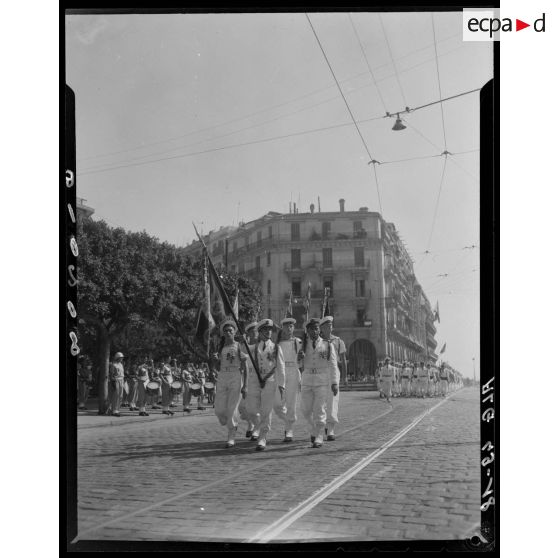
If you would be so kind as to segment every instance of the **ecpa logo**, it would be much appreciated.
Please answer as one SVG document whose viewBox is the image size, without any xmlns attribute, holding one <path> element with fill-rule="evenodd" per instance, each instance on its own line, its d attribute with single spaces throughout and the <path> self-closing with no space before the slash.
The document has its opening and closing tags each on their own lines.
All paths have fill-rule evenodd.
<svg viewBox="0 0 558 558">
<path fill-rule="evenodd" d="M 532 24 L 517 18 L 500 18 L 500 9 L 463 9 L 463 41 L 500 41 L 500 32 L 517 32 L 530 27 L 537 33 L 545 32 L 545 12 L 538 18 L 534 20 Z"/>
</svg>

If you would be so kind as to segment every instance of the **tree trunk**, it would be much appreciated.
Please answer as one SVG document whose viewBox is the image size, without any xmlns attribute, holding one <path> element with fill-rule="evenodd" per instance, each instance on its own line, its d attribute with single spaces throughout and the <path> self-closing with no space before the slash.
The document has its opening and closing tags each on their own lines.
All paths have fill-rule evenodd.
<svg viewBox="0 0 558 558">
<path fill-rule="evenodd" d="M 99 336 L 99 356 L 98 360 L 99 364 L 98 375 L 98 382 L 97 386 L 98 392 L 98 406 L 99 414 L 105 414 L 108 407 L 108 375 L 110 355 L 111 345 L 111 339 L 106 328 L 102 325 L 98 326 Z"/>
</svg>

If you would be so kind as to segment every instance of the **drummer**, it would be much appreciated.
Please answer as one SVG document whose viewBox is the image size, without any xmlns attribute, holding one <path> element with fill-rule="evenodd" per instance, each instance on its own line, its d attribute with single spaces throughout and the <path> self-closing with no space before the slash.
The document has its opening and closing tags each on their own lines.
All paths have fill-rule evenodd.
<svg viewBox="0 0 558 558">
<path fill-rule="evenodd" d="M 159 395 L 161 391 L 161 385 L 162 381 L 160 376 L 163 364 L 163 363 L 158 361 L 156 365 L 152 359 L 150 362 L 150 381 L 156 382 L 160 385 L 156 393 L 152 393 L 150 397 L 152 409 L 158 409 L 162 408 L 158 405 Z"/>
<path fill-rule="evenodd" d="M 163 360 L 161 374 L 160 376 L 161 380 L 162 400 L 163 406 L 162 414 L 171 415 L 171 416 L 175 413 L 170 410 L 170 405 L 172 401 L 172 393 L 171 386 L 173 379 L 171 365 L 171 357 L 169 356 Z"/>
<path fill-rule="evenodd" d="M 198 410 L 205 410 L 205 407 L 203 405 L 203 401 L 205 394 L 205 384 L 206 378 L 204 369 L 200 366 L 198 366 L 196 371 L 196 375 L 197 383 L 201 386 L 198 397 Z"/>
<path fill-rule="evenodd" d="M 176 358 L 172 358 L 170 364 L 172 377 L 172 381 L 179 381 L 180 371 L 177 360 Z M 175 407 L 177 406 L 174 400 L 175 398 L 175 393 L 172 389 L 171 392 L 171 399 L 170 408 Z"/>
<path fill-rule="evenodd" d="M 207 393 L 208 404 L 214 405 L 215 396 L 216 384 L 217 377 L 215 371 L 211 369 L 207 370 L 207 363 L 206 366 L 206 384 L 205 388 Z"/>
</svg>

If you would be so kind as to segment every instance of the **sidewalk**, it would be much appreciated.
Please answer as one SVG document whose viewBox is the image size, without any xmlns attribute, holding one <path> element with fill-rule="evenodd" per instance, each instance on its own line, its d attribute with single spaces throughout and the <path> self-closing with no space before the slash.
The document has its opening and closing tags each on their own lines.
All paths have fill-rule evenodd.
<svg viewBox="0 0 558 558">
<path fill-rule="evenodd" d="M 86 405 L 87 410 L 82 410 L 76 409 L 78 418 L 77 421 L 78 430 L 88 428 L 93 428 L 107 426 L 113 426 L 141 422 L 152 422 L 158 420 L 173 418 L 168 415 L 162 414 L 162 408 L 158 409 L 153 409 L 148 405 L 145 411 L 150 415 L 147 417 L 139 416 L 139 411 L 131 411 L 126 407 L 121 407 L 120 412 L 121 417 L 116 417 L 108 415 L 98 415 L 98 398 L 89 398 Z M 182 404 L 176 406 L 170 409 L 177 416 L 195 416 L 214 415 L 213 405 L 209 406 L 204 403 L 205 410 L 202 411 L 197 409 L 197 402 L 192 401 L 190 406 L 191 414 L 183 413 L 183 408 Z"/>
</svg>

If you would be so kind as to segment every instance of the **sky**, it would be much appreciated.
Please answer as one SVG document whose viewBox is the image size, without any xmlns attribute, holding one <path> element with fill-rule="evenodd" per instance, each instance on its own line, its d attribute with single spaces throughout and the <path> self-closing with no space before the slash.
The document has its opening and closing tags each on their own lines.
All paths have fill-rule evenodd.
<svg viewBox="0 0 558 558">
<path fill-rule="evenodd" d="M 181 247 L 194 239 L 193 221 L 204 231 L 254 219 L 269 211 L 287 212 L 290 201 L 297 202 L 302 213 L 320 198 L 321 211 L 337 211 L 339 198 L 345 198 L 347 211 L 366 206 L 396 225 L 414 261 L 416 274 L 433 306 L 439 302 L 438 347 L 446 343 L 445 359 L 467 376 L 479 375 L 479 100 L 476 92 L 401 115 L 408 128 L 392 132 L 394 119 L 382 117 L 482 87 L 493 75 L 492 42 L 462 42 L 462 13 L 310 13 L 311 25 L 304 13 L 280 14 L 68 15 L 66 19 L 66 82 L 76 93 L 77 194 L 95 209 L 95 217 L 133 231 L 142 230 Z M 382 164 L 369 166 L 370 156 Z M 339 83 L 350 112 L 335 82 Z M 444 150 L 456 155 L 441 156 Z"/>
</svg>

